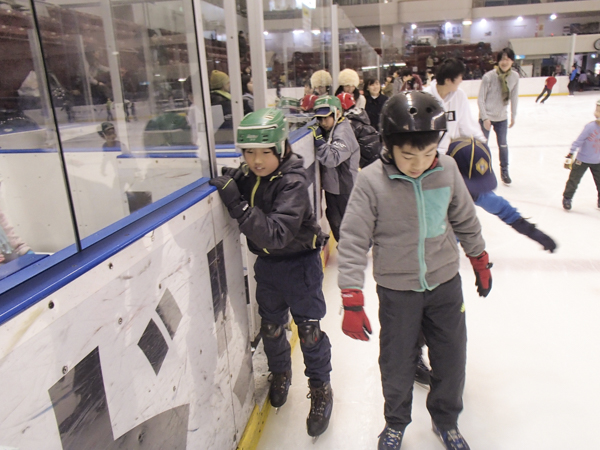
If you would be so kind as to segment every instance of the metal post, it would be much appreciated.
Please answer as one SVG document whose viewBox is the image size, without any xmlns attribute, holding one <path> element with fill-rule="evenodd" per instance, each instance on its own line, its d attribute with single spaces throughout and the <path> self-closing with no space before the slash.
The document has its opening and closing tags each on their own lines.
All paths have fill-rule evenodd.
<svg viewBox="0 0 600 450">
<path fill-rule="evenodd" d="M 261 1 L 252 2 L 252 7 L 248 9 L 249 41 L 251 52 L 251 61 L 253 78 L 255 110 L 267 107 L 266 97 L 267 91 L 266 63 L 264 33 L 264 25 L 263 2 Z"/>
<path fill-rule="evenodd" d="M 230 91 L 232 99 L 232 113 L 233 129 L 236 130 L 243 117 L 243 107 L 241 77 L 241 67 L 240 63 L 236 5 L 236 0 L 224 0 L 224 4 L 225 26 L 227 39 L 226 43 L 227 49 L 227 56 L 230 81 Z"/>
<path fill-rule="evenodd" d="M 572 34 L 571 39 L 571 47 L 570 49 L 568 61 L 569 61 L 568 65 L 566 69 L 568 74 L 569 73 L 570 73 L 571 68 L 575 61 L 575 50 L 577 34 Z"/>
<path fill-rule="evenodd" d="M 332 95 L 337 86 L 338 82 L 337 82 L 340 69 L 339 37 L 338 14 L 338 6 L 332 3 L 331 8 L 331 73 L 333 82 L 332 89 Z"/>
</svg>

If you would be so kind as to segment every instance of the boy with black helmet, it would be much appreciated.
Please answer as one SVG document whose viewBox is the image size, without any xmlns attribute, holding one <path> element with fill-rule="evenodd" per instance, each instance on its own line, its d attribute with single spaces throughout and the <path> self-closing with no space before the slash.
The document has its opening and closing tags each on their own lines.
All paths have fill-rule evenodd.
<svg viewBox="0 0 600 450">
<path fill-rule="evenodd" d="M 340 100 L 334 96 L 325 95 L 318 98 L 314 105 L 315 117 L 319 124 L 311 127 L 316 153 L 316 158 L 320 165 L 321 184 L 325 192 L 326 206 L 326 215 L 335 239 L 339 243 L 340 237 L 339 231 L 345 211 L 358 171 L 360 159 L 360 148 L 351 126 L 344 116 Z"/>
<path fill-rule="evenodd" d="M 216 187 L 232 218 L 237 219 L 241 232 L 246 235 L 249 249 L 258 256 L 254 268 L 257 283 L 256 296 L 262 321 L 261 333 L 272 379 L 269 395 L 272 406 L 279 407 L 285 404 L 291 380 L 291 354 L 285 331 L 290 311 L 297 325 L 310 389 L 311 407 L 306 423 L 309 436 L 318 436 L 326 430 L 331 416 L 333 395 L 330 383 L 331 359 L 331 345 L 328 337 L 320 328 L 320 321 L 327 312 L 322 289 L 323 274 L 320 252 L 328 237 L 320 230 L 311 205 L 308 189 L 309 182 L 300 156 L 293 154 L 289 143 L 287 122 L 282 112 L 274 108 L 267 108 L 246 115 L 238 127 L 236 144 L 243 152 L 245 163 L 239 168 L 222 168 L 223 175 L 209 181 Z"/>
<path fill-rule="evenodd" d="M 385 405 L 386 425 L 379 438 L 378 450 L 400 449 L 406 426 L 410 423 L 413 382 L 419 352 L 418 337 L 422 329 L 429 347 L 429 357 L 433 370 L 427 404 L 433 423 L 433 429 L 448 449 L 469 449 L 458 429 L 457 420 L 463 406 L 462 399 L 465 377 L 466 351 L 466 328 L 459 265 L 458 239 L 475 270 L 477 290 L 480 296 L 487 296 L 491 288 L 490 262 L 472 200 L 453 159 L 437 152 L 437 145 L 446 128 L 446 119 L 443 107 L 428 93 L 409 91 L 392 96 L 382 110 L 381 129 L 385 146 L 382 157 L 359 173 L 342 224 L 339 251 L 339 285 L 341 289 L 344 312 L 342 327 L 344 333 L 355 339 L 368 340 L 371 327 L 363 309 L 364 299 L 362 291 L 369 248 L 373 246 L 373 271 L 379 297 L 380 343 L 380 365 Z"/>
</svg>

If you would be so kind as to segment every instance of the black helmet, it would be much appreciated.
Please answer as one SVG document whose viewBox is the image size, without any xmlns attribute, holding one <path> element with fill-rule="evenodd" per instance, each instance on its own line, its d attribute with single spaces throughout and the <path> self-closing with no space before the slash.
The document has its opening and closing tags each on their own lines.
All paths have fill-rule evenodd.
<svg viewBox="0 0 600 450">
<path fill-rule="evenodd" d="M 392 146 L 390 143 L 389 137 L 394 134 L 433 131 L 446 131 L 446 116 L 442 106 L 435 97 L 428 93 L 420 91 L 405 91 L 392 96 L 384 105 L 382 109 L 380 127 L 382 136 L 388 150 L 391 151 Z"/>
</svg>

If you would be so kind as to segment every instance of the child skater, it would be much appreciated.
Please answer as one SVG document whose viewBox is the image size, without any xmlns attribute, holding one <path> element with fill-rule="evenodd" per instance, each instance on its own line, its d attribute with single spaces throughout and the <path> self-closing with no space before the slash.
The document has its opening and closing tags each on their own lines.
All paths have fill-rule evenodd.
<svg viewBox="0 0 600 450">
<path fill-rule="evenodd" d="M 223 168 L 223 175 L 210 180 L 210 184 L 216 187 L 232 218 L 238 221 L 241 232 L 246 235 L 249 249 L 258 256 L 254 268 L 257 283 L 256 296 L 262 321 L 261 332 L 272 378 L 269 395 L 272 407 L 281 407 L 286 401 L 291 380 L 291 363 L 290 346 L 284 329 L 290 312 L 297 326 L 305 365 L 305 374 L 309 379 L 309 395 L 311 407 L 307 420 L 308 435 L 315 437 L 323 433 L 328 427 L 333 405 L 333 395 L 330 383 L 331 361 L 331 346 L 328 336 L 320 328 L 320 321 L 326 314 L 326 305 L 322 291 L 323 274 L 320 252 L 328 237 L 320 230 L 311 205 L 308 189 L 309 181 L 301 158 L 292 152 L 288 139 L 288 128 L 283 112 L 274 108 L 266 108 L 246 115 L 238 127 L 236 145 L 242 150 L 245 162 L 240 168 Z"/>
<path fill-rule="evenodd" d="M 437 152 L 437 145 L 446 126 L 446 117 L 443 108 L 433 96 L 425 92 L 409 91 L 392 96 L 383 108 L 381 121 L 384 146 L 383 157 L 360 172 L 350 199 L 342 225 L 339 249 L 339 285 L 341 289 L 344 312 L 342 327 L 344 333 L 355 339 L 368 340 L 371 327 L 363 309 L 364 301 L 362 290 L 369 249 L 373 247 L 373 271 L 379 297 L 380 343 L 379 359 L 385 403 L 384 412 L 386 425 L 379 437 L 378 450 L 398 450 L 411 417 L 412 390 L 419 350 L 418 338 L 421 329 L 429 345 L 429 358 L 433 369 L 427 407 L 432 418 L 434 432 L 440 437 L 447 449 L 470 449 L 457 427 L 458 416 L 463 407 L 462 396 L 465 380 L 466 350 L 466 334 L 465 311 L 459 272 L 459 253 L 455 236 L 459 240 L 475 271 L 477 289 L 480 296 L 487 296 L 491 289 L 491 267 L 472 199 L 452 158 Z"/>
<path fill-rule="evenodd" d="M 567 157 L 567 167 L 570 166 L 571 170 L 563 195 L 563 208 L 570 211 L 572 207 L 572 199 L 581 179 L 589 167 L 592 174 L 598 193 L 598 201 L 597 205 L 600 209 L 600 99 L 596 103 L 595 118 L 597 119 L 587 124 L 580 135 L 573 143 Z M 577 153 L 575 160 L 573 162 L 573 155 Z"/>
</svg>

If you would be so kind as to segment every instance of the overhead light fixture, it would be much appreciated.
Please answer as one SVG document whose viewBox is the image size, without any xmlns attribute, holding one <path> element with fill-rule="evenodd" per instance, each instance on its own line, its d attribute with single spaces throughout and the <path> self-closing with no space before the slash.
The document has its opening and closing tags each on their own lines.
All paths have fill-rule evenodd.
<svg viewBox="0 0 600 450">
<path fill-rule="evenodd" d="M 297 30 L 293 30 L 293 34 L 300 34 L 304 33 L 304 30 L 302 29 L 295 29 Z"/>
<path fill-rule="evenodd" d="M 396 65 L 403 67 L 407 65 L 406 64 L 405 62 L 401 62 Z"/>
<path fill-rule="evenodd" d="M 462 21 L 462 24 L 465 25 L 471 25 L 472 23 L 472 21 L 468 19 L 466 19 Z"/>
<path fill-rule="evenodd" d="M 357 33 L 358 35 L 359 31 L 356 27 L 355 32 L 356 33 Z"/>
<path fill-rule="evenodd" d="M 484 18 L 482 18 L 480 22 L 483 26 L 484 25 L 487 23 L 487 20 Z"/>
<path fill-rule="evenodd" d="M 518 21 L 516 22 L 520 22 L 523 21 L 523 17 L 521 16 L 520 16 L 516 19 Z"/>
<path fill-rule="evenodd" d="M 452 26 L 451 22 L 446 22 L 445 26 L 447 27 L 451 27 Z"/>
<path fill-rule="evenodd" d="M 385 34 L 382 30 L 381 34 L 384 35 Z"/>
<path fill-rule="evenodd" d="M 418 27 L 417 26 L 416 24 L 412 24 L 411 27 L 412 30 L 414 30 Z"/>
<path fill-rule="evenodd" d="M 322 32 L 320 30 L 316 29 L 314 30 L 312 30 L 312 34 L 317 35 L 318 35 Z"/>
<path fill-rule="evenodd" d="M 181 82 L 185 82 L 186 78 L 179 78 L 178 81 Z"/>
<path fill-rule="evenodd" d="M 268 31 L 264 31 L 263 33 L 265 36 L 269 35 L 269 32 Z"/>
<path fill-rule="evenodd" d="M 550 20 L 554 20 L 558 17 L 557 16 L 556 14 L 552 14 L 550 17 Z"/>
</svg>

